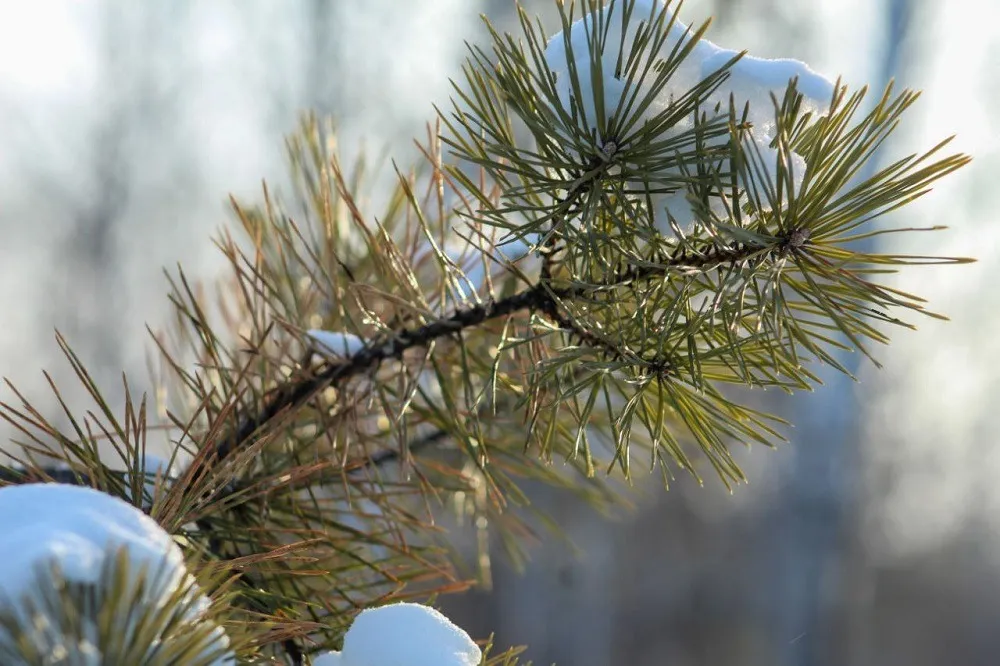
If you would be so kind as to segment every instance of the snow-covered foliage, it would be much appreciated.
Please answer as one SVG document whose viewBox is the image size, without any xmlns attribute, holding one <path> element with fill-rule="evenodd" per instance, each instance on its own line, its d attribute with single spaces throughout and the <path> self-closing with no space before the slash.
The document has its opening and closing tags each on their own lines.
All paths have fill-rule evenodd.
<svg viewBox="0 0 1000 666">
<path fill-rule="evenodd" d="M 399 603 L 366 610 L 359 614 L 345 636 L 343 651 L 326 653 L 313 659 L 314 666 L 478 666 L 482 658 L 481 651 L 466 633 L 438 611 L 420 604 Z"/>
<path fill-rule="evenodd" d="M 127 546 L 132 564 L 159 569 L 165 565 L 176 571 L 177 581 L 184 573 L 184 561 L 180 551 L 168 535 L 150 518 L 130 505 L 107 494 L 93 489 L 60 484 L 31 484 L 0 488 L 0 523 L 3 527 L 4 539 L 0 541 L 0 586 L 6 594 L 18 596 L 24 592 L 34 565 L 50 557 L 57 561 L 62 572 L 70 580 L 93 583 L 97 580 L 108 547 Z"/>
<path fill-rule="evenodd" d="M 126 549 L 131 576 L 146 571 L 146 599 L 149 605 L 157 604 L 174 593 L 189 580 L 182 553 L 171 537 L 152 519 L 130 504 L 103 492 L 90 488 L 52 483 L 0 487 L 0 525 L 4 531 L 0 543 L 0 598 L 16 602 L 25 595 L 39 592 L 32 587 L 40 568 L 55 564 L 66 581 L 96 584 L 109 556 L 113 557 L 120 548 Z M 193 606 L 199 613 L 207 609 L 208 600 L 202 597 Z M 220 629 L 219 636 L 220 646 L 228 644 Z M 214 662 L 221 665 L 232 663 L 228 658 Z"/>
<path fill-rule="evenodd" d="M 832 83 L 800 61 L 789 59 L 774 60 L 745 56 L 730 68 L 728 78 L 701 104 L 701 111 L 711 115 L 718 104 L 727 113 L 731 94 L 738 113 L 749 103 L 748 121 L 752 126 L 749 150 L 760 154 L 763 167 L 773 179 L 779 154 L 771 145 L 776 133 L 775 108 L 771 95 L 781 101 L 791 80 L 796 79 L 797 91 L 803 95 L 800 114 L 811 113 L 814 118 L 828 113 L 834 90 Z M 589 41 L 595 29 L 595 15 L 588 15 L 572 23 L 568 36 L 560 31 L 549 40 L 545 53 L 547 65 L 556 75 L 556 88 L 563 108 L 581 108 L 589 128 L 597 129 L 597 115 Z M 623 109 L 635 93 L 640 100 L 645 96 L 643 86 L 626 89 L 625 76 L 615 76 L 619 55 L 627 62 L 640 24 L 650 25 L 664 10 L 663 0 L 636 0 L 626 30 L 625 40 L 621 40 L 625 1 L 617 0 L 610 10 L 608 35 L 600 63 L 605 117 L 610 118 L 624 101 Z M 667 108 L 705 78 L 722 68 L 740 53 L 700 39 L 643 116 L 651 118 Z M 686 228 L 694 217 L 682 191 L 653 196 L 654 222 L 661 233 L 670 233 L 665 208 Z M 665 59 L 678 44 L 684 45 L 693 37 L 687 26 L 675 18 L 658 56 Z M 792 154 L 789 161 L 795 190 L 801 185 L 807 167 L 801 155 Z M 567 57 L 568 52 L 572 57 L 582 100 L 575 101 L 573 78 Z M 676 124 L 669 132 L 675 135 L 692 128 L 693 118 L 688 118 Z M 669 22 L 675 9 L 675 3 L 666 10 L 665 22 Z M 712 207 L 716 214 L 723 214 L 725 209 L 721 202 Z M 609 11 L 606 5 L 599 13 Z"/>
</svg>

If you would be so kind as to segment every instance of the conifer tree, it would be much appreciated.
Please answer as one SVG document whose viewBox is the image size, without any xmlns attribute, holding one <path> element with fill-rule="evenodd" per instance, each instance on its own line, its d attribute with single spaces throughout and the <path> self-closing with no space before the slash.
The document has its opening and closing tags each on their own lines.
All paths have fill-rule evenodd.
<svg viewBox="0 0 1000 666">
<path fill-rule="evenodd" d="M 340 155 L 332 122 L 309 117 L 287 141 L 292 189 L 281 193 L 266 188 L 257 202 L 231 201 L 235 226 L 214 239 L 230 270 L 217 285 L 196 286 L 180 267 L 168 273 L 174 325 L 152 333 L 156 351 L 157 405 L 128 392 L 124 406 L 109 405 L 66 339 L 57 341 L 94 403 L 81 413 L 69 409 L 51 386 L 63 413 L 50 419 L 12 386 L 0 414 L 16 431 L 20 452 L 1 472 L 9 487 L 48 481 L 91 487 L 132 504 L 169 534 L 192 576 L 156 603 L 142 601 L 166 574 L 115 549 L 89 582 L 74 581 L 52 563 L 38 565 L 36 593 L 7 598 L 0 619 L 2 663 L 87 663 L 80 646 L 121 664 L 329 663 L 359 611 L 401 601 L 427 602 L 488 579 L 489 538 L 521 562 L 523 536 L 538 523 L 522 487 L 526 481 L 548 483 L 600 508 L 616 502 L 633 474 L 658 473 L 667 488 L 680 473 L 733 486 L 746 480 L 731 454 L 732 447 L 781 442 L 782 421 L 749 405 L 747 390 L 810 391 L 823 363 L 844 371 L 837 354 L 851 348 L 877 361 L 872 347 L 929 312 L 920 298 L 880 283 L 881 276 L 905 266 L 960 263 L 967 260 L 860 251 L 859 241 L 912 229 L 885 225 L 880 217 L 914 201 L 968 158 L 942 154 L 947 141 L 858 177 L 918 97 L 912 92 L 851 90 L 786 61 L 768 64 L 714 47 L 661 0 L 561 3 L 558 36 L 520 9 L 520 33 L 492 34 L 489 48 L 472 46 L 451 104 L 441 106 L 410 169 L 395 164 L 392 191 L 371 192 L 371 165 Z M 480 552 L 466 559 L 441 520 L 456 513 L 477 532 Z M 487 651 L 483 663 L 516 664 L 516 652 Z M 150 441 L 172 453 L 165 459 L 146 454 Z"/>
</svg>

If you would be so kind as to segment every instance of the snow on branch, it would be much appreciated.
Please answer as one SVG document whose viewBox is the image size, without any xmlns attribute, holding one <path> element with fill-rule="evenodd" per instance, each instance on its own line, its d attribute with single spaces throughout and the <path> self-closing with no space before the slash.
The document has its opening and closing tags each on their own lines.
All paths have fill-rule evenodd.
<svg viewBox="0 0 1000 666">
<path fill-rule="evenodd" d="M 185 566 L 184 556 L 172 537 L 151 518 L 135 507 L 106 493 L 91 488 L 52 483 L 0 487 L 0 522 L 5 534 L 0 543 L 0 601 L 15 607 L 2 610 L 20 612 L 26 603 L 36 611 L 45 607 L 45 599 L 53 591 L 44 589 L 45 578 L 37 578 L 54 567 L 65 582 L 99 586 L 104 572 L 118 563 L 109 560 L 124 552 L 128 579 L 123 590 L 147 608 L 156 609 L 171 604 L 179 591 L 193 584 Z M 189 610 L 188 620 L 197 624 L 209 607 L 208 599 L 191 587 L 197 597 L 183 600 L 183 606 Z M 214 627 L 212 652 L 226 652 L 228 640 L 220 628 Z M 35 626 L 40 641 L 48 634 L 36 628 L 41 621 L 61 626 L 54 618 L 28 618 L 28 626 Z M 84 629 L 84 636 L 96 635 L 99 617 L 87 617 L 85 609 L 79 609 L 84 621 L 96 628 Z M 0 633 L 0 654 L 9 654 L 13 648 L 5 631 Z M 91 638 L 78 649 L 101 652 L 102 647 Z M 233 664 L 231 655 L 210 661 L 215 666 Z M 140 631 L 140 622 L 115 628 L 119 631 Z M 151 627 L 145 626 L 141 631 L 149 633 Z M 103 657 L 113 660 L 112 654 Z"/>
<path fill-rule="evenodd" d="M 639 118 L 644 122 L 671 108 L 700 83 L 729 66 L 728 75 L 700 104 L 698 112 L 713 115 L 728 113 L 731 100 L 739 120 L 746 108 L 745 122 L 749 125 L 748 152 L 757 156 L 768 181 L 774 182 L 780 160 L 791 174 L 793 191 L 799 191 L 807 166 L 801 154 L 780 155 L 775 143 L 777 127 L 775 113 L 791 84 L 802 95 L 798 115 L 810 114 L 813 120 L 828 113 L 835 89 L 833 82 L 794 59 L 763 59 L 721 47 L 704 38 L 699 38 L 660 0 L 636 0 L 626 21 L 628 2 L 615 2 L 574 22 L 567 33 L 560 31 L 549 40 L 544 53 L 547 66 L 556 75 L 555 86 L 561 106 L 592 130 L 599 131 L 611 125 L 606 119 L 601 128 L 600 118 L 623 120 L 650 92 L 651 81 L 629 81 L 624 64 L 641 57 L 639 44 L 652 48 L 654 42 L 646 43 L 640 38 L 662 19 L 669 27 L 667 37 L 656 49 L 655 56 L 668 60 L 674 51 L 691 48 Z M 684 229 L 696 218 L 682 190 L 652 196 L 653 220 L 660 233 L 670 233 L 668 214 Z M 663 135 L 673 138 L 691 130 L 695 122 L 691 117 L 678 119 Z M 599 59 L 592 56 L 591 43 L 607 29 Z M 613 137 L 601 137 L 614 153 L 622 148 Z M 716 215 L 724 215 L 726 209 L 720 198 L 711 208 Z M 676 167 L 670 167 L 660 176 L 681 176 Z M 728 141 L 727 135 L 712 140 L 720 145 Z M 604 100 L 599 114 L 599 100 Z"/>
<path fill-rule="evenodd" d="M 481 650 L 464 631 L 435 609 L 412 603 L 398 603 L 366 610 L 359 614 L 345 636 L 343 651 L 327 653 L 313 659 L 314 666 L 478 666 L 482 658 Z"/>
</svg>

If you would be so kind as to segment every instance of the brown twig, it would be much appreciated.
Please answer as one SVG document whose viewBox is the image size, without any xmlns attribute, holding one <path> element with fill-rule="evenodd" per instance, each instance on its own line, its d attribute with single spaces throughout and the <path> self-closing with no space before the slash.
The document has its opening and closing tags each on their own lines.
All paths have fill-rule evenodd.
<svg viewBox="0 0 1000 666">
<path fill-rule="evenodd" d="M 769 245 L 764 247 L 719 247 L 700 254 L 682 252 L 659 264 L 629 268 L 603 283 L 552 288 L 544 281 L 504 299 L 457 310 L 452 315 L 416 328 L 404 329 L 375 341 L 343 360 L 330 360 L 317 372 L 308 378 L 291 381 L 275 390 L 260 411 L 243 419 L 237 426 L 231 436 L 220 443 L 215 456 L 204 460 L 221 460 L 250 441 L 258 431 L 305 403 L 321 391 L 372 370 L 387 360 L 399 359 L 410 349 L 427 346 L 434 341 L 499 318 L 526 311 L 543 313 L 561 327 L 566 326 L 584 342 L 607 350 L 607 343 L 599 341 L 594 335 L 574 325 L 562 311 L 564 301 L 571 301 L 680 270 L 703 270 L 719 265 L 743 262 L 774 251 L 776 246 Z"/>
</svg>

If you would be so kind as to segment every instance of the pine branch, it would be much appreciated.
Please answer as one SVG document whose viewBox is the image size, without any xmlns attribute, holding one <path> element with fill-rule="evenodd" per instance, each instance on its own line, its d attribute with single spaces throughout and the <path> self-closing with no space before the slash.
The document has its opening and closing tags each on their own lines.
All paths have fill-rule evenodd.
<svg viewBox="0 0 1000 666">
<path fill-rule="evenodd" d="M 447 440 L 452 434 L 443 429 L 438 429 L 408 443 L 405 447 L 405 455 L 409 456 Z M 363 469 L 375 468 L 400 459 L 404 454 L 400 449 L 386 449 L 368 457 L 360 467 L 352 469 L 349 473 L 357 472 Z"/>
<path fill-rule="evenodd" d="M 246 233 L 241 242 L 226 234 L 219 244 L 235 273 L 213 308 L 181 273 L 171 295 L 178 317 L 176 348 L 157 339 L 176 384 L 182 418 L 168 412 L 177 445 L 195 459 L 149 512 L 183 540 L 207 571 L 225 570 L 237 587 L 226 607 L 257 634 L 252 648 L 302 664 L 313 631 L 333 645 L 354 608 L 401 596 L 410 582 L 443 591 L 460 585 L 411 501 L 462 489 L 472 510 L 503 535 L 523 534 L 507 504 L 525 499 L 515 479 L 533 478 L 587 497 L 617 495 L 594 471 L 605 457 L 628 478 L 635 445 L 672 479 L 673 465 L 701 479 L 689 453 L 695 444 L 725 484 L 746 480 L 730 451 L 732 442 L 775 442 L 778 419 L 731 400 L 725 384 L 800 390 L 818 383 L 812 362 L 839 366 L 836 351 L 889 341 L 880 323 L 904 324 L 889 313 L 895 308 L 924 313 L 923 300 L 868 278 L 899 266 L 964 260 L 859 253 L 850 243 L 882 232 L 860 227 L 916 198 L 968 160 L 960 154 L 930 161 L 938 149 L 894 163 L 859 183 L 855 178 L 917 95 L 885 93 L 869 114 L 856 122 L 863 95 L 838 87 L 820 115 L 799 112 L 804 102 L 794 83 L 773 99 L 773 137 L 753 137 L 771 110 L 718 101 L 738 55 L 685 91 L 672 77 L 697 48 L 705 26 L 672 43 L 676 17 L 663 5 L 628 37 L 633 53 L 612 63 L 616 40 L 598 35 L 552 41 L 521 12 L 523 40 L 495 33 L 493 55 L 474 48 L 454 109 L 429 135 L 423 173 L 400 173 L 385 215 L 364 215 L 358 203 L 362 163 L 353 177 L 342 171 L 332 140 L 312 123 L 289 143 L 301 214 L 265 193 L 262 207 L 233 205 Z M 0 483 L 25 483 L 37 478 L 90 485 L 142 505 L 145 405 L 118 422 L 72 354 L 64 347 L 104 415 L 74 419 L 57 394 L 72 427 L 66 435 L 28 405 L 0 410 L 40 450 L 55 442 L 69 468 L 0 469 Z M 316 362 L 316 344 L 301 348 L 301 332 L 322 327 L 363 345 Z M 409 475 L 371 473 L 451 438 L 456 446 Z M 542 263 L 497 260 L 497 235 L 532 246 Z M 98 456 L 98 439 L 117 447 L 129 472 L 114 472 Z M 609 106 L 600 85 L 604 66 L 622 88 Z M 443 163 L 441 145 L 450 146 L 455 163 Z M 565 455 L 568 466 L 546 466 L 557 455 Z M 564 38 L 570 35 L 571 16 L 563 13 Z"/>
<path fill-rule="evenodd" d="M 780 242 L 764 247 L 749 246 L 711 249 L 699 255 L 681 251 L 661 264 L 639 267 L 630 267 L 601 284 L 553 288 L 547 281 L 540 281 L 531 287 L 506 298 L 457 310 L 450 316 L 414 329 L 404 328 L 383 341 L 377 341 L 342 361 L 329 362 L 326 368 L 308 379 L 293 381 L 274 390 L 269 400 L 257 414 L 243 419 L 232 436 L 217 446 L 215 461 L 221 460 L 248 443 L 258 431 L 268 428 L 285 415 L 292 413 L 321 391 L 372 370 L 385 361 L 401 358 L 410 349 L 427 346 L 436 340 L 454 335 L 489 321 L 527 311 L 541 312 L 552 318 L 553 322 L 568 329 L 582 339 L 607 352 L 620 353 L 614 345 L 573 323 L 562 313 L 563 303 L 645 280 L 666 276 L 676 270 L 703 270 L 725 264 L 733 264 L 758 258 L 765 254 L 784 251 L 786 244 Z"/>
<path fill-rule="evenodd" d="M 64 467 L 42 467 L 38 476 L 5 467 L 0 467 L 0 483 L 13 485 L 20 484 L 42 482 L 48 482 L 87 487 L 92 487 L 93 483 L 89 476 L 78 471 Z"/>
</svg>

